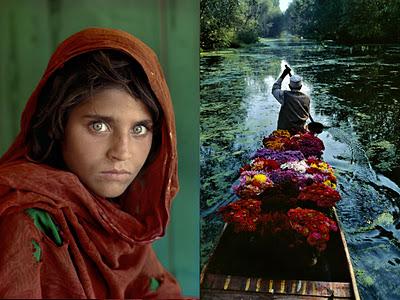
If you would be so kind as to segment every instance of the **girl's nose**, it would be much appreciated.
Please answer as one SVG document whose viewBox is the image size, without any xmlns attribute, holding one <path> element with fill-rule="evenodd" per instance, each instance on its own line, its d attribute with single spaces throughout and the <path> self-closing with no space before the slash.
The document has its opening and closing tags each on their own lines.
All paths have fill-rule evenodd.
<svg viewBox="0 0 400 300">
<path fill-rule="evenodd" d="M 129 134 L 114 134 L 111 138 L 110 145 L 108 153 L 108 157 L 114 160 L 125 161 L 125 160 L 129 160 L 132 156 L 132 151 L 130 143 L 131 143 Z"/>
</svg>

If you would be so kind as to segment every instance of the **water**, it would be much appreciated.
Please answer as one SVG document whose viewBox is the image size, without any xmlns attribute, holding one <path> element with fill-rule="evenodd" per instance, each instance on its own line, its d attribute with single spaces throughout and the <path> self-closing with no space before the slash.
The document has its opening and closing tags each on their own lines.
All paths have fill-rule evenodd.
<svg viewBox="0 0 400 300">
<path fill-rule="evenodd" d="M 246 48 L 202 53 L 201 59 L 201 244 L 202 264 L 204 263 L 223 225 L 222 219 L 214 215 L 219 207 L 236 199 L 231 189 L 238 179 L 238 170 L 261 145 L 263 136 L 269 135 L 276 127 L 280 105 L 271 94 L 272 84 L 281 72 L 285 64 L 289 64 L 294 72 L 304 77 L 303 91 L 312 97 L 311 112 L 315 120 L 331 127 L 318 136 L 324 141 L 326 149 L 322 158 L 334 168 L 339 183 L 338 188 L 343 199 L 338 205 L 338 213 L 347 240 L 360 293 L 363 299 L 400 299 L 400 222 L 399 218 L 400 196 L 399 180 L 400 152 L 400 82 L 399 78 L 400 62 L 400 48 L 392 46 L 342 47 L 305 41 L 264 40 L 260 45 Z M 287 88 L 288 78 L 282 84 Z"/>
</svg>

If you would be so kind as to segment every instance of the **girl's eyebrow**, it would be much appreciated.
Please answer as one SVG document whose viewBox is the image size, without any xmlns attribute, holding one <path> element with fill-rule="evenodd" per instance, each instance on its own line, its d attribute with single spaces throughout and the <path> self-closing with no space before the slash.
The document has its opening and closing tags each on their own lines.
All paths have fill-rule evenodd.
<svg viewBox="0 0 400 300">
<path fill-rule="evenodd" d="M 150 119 L 144 119 L 136 123 L 140 124 L 138 123 L 145 125 L 151 126 L 153 125 L 153 121 Z"/>
<path fill-rule="evenodd" d="M 94 119 L 102 121 L 109 123 L 114 123 L 114 118 L 109 116 L 105 116 L 94 114 L 96 115 L 84 115 L 83 118 L 88 119 Z"/>
<path fill-rule="evenodd" d="M 114 122 L 115 124 L 115 120 L 113 117 L 109 116 L 100 115 L 94 114 L 96 115 L 89 114 L 88 115 L 84 115 L 83 118 L 88 119 L 95 119 L 104 122 L 113 124 Z M 135 124 L 139 124 L 140 123 L 145 125 L 149 125 L 149 126 L 153 124 L 153 122 L 151 119 L 147 118 L 143 119 L 136 122 L 135 123 Z"/>
</svg>

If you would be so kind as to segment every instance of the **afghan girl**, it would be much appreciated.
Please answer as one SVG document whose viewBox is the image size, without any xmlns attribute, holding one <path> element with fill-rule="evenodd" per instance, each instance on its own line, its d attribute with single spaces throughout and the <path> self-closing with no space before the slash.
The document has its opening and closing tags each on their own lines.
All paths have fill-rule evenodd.
<svg viewBox="0 0 400 300">
<path fill-rule="evenodd" d="M 20 134 L 0 161 L 0 298 L 123 298 L 158 299 L 179 298 L 181 291 L 176 279 L 161 265 L 150 244 L 164 235 L 169 218 L 170 205 L 178 190 L 176 139 L 174 115 L 168 88 L 156 56 L 152 50 L 130 34 L 115 29 L 89 28 L 75 34 L 61 43 L 51 58 L 43 77 L 29 99 L 22 116 Z"/>
</svg>

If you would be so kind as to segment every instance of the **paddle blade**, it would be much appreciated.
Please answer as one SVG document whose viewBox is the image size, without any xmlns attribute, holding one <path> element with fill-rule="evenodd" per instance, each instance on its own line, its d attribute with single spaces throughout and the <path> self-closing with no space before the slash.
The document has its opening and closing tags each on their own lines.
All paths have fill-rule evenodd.
<svg viewBox="0 0 400 300">
<path fill-rule="evenodd" d="M 318 122 L 312 122 L 308 124 L 308 130 L 314 133 L 318 133 L 316 134 L 322 133 L 324 127 L 323 124 L 322 124 Z"/>
</svg>

